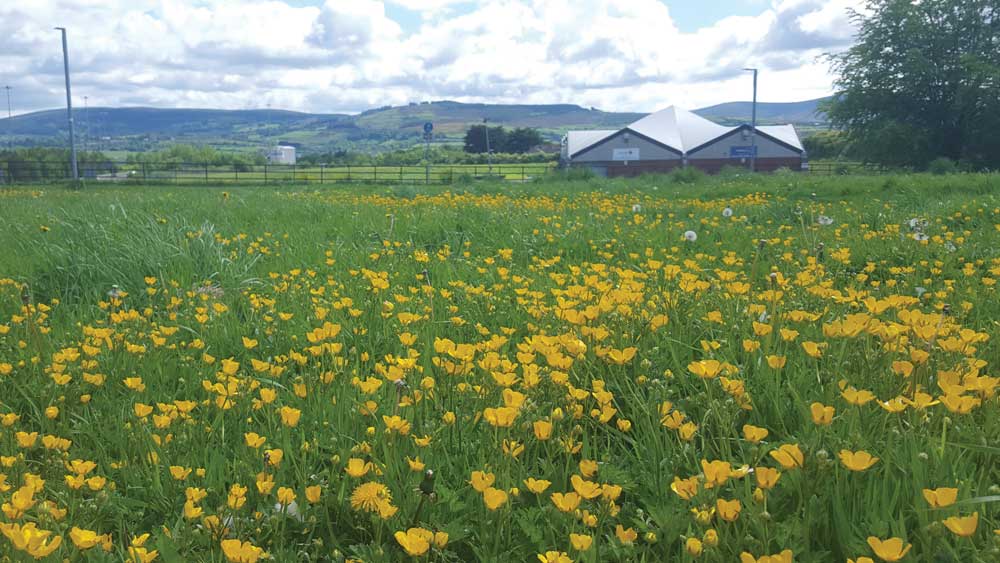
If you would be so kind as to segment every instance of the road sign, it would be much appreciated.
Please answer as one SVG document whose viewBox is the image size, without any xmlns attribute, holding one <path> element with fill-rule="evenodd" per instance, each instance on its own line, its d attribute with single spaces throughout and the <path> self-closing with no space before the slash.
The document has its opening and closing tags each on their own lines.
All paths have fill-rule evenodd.
<svg viewBox="0 0 1000 563">
<path fill-rule="evenodd" d="M 430 122 L 426 122 L 423 127 L 424 133 L 426 134 L 430 134 L 433 130 L 433 124 Z"/>
</svg>

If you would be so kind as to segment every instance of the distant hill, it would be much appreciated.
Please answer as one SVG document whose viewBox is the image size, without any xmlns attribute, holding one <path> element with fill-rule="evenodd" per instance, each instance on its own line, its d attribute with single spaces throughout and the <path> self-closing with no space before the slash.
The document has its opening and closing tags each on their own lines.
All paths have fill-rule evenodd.
<svg viewBox="0 0 1000 563">
<path fill-rule="evenodd" d="M 530 127 L 539 129 L 548 140 L 557 141 L 566 131 L 574 129 L 623 127 L 646 114 L 606 112 L 568 104 L 534 105 L 469 104 L 448 101 L 440 101 L 372 109 L 357 115 L 337 114 L 315 114 L 278 110 L 239 110 L 132 108 L 74 108 L 77 136 L 92 150 L 130 151 L 157 148 L 170 143 L 209 144 L 225 150 L 257 149 L 279 142 L 295 144 L 308 153 L 343 149 L 362 151 L 383 150 L 411 146 L 420 139 L 424 123 L 433 122 L 436 142 L 459 142 L 468 127 L 488 119 L 490 123 L 507 127 Z M 13 135 L 18 145 L 44 145 L 65 142 L 66 119 L 64 110 L 46 110 L 0 120 L 0 133 Z M 793 103 L 758 103 L 758 121 L 803 124 L 814 124 L 825 120 L 816 110 L 818 100 Z M 738 102 L 696 110 L 703 116 L 723 123 L 749 121 L 750 103 Z"/>
<path fill-rule="evenodd" d="M 780 124 L 813 125 L 824 124 L 828 121 L 826 116 L 819 108 L 819 104 L 831 98 L 822 98 L 800 102 L 780 103 L 757 103 L 757 120 L 766 123 Z M 752 114 L 752 102 L 730 102 L 696 110 L 695 113 L 711 120 L 728 124 L 750 122 Z"/>
</svg>

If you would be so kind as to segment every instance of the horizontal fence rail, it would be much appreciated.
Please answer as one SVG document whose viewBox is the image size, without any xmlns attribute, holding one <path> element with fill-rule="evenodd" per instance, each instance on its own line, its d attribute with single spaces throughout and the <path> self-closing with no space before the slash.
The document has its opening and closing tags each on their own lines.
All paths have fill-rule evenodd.
<svg viewBox="0 0 1000 563">
<path fill-rule="evenodd" d="M 513 182 L 527 182 L 556 170 L 556 163 L 479 165 L 433 165 L 427 168 L 419 165 L 388 166 L 322 165 L 287 165 L 277 164 L 255 165 L 219 165 L 199 163 L 136 163 L 105 161 L 100 163 L 81 162 L 79 166 L 81 178 L 88 181 L 113 183 L 244 184 L 295 183 L 318 184 L 353 183 L 382 184 L 450 184 L 463 179 L 476 178 L 493 178 Z M 68 164 L 44 161 L 0 161 L 0 184 L 43 183 L 70 180 L 71 172 Z M 808 173 L 818 175 L 882 174 L 889 171 L 885 167 L 859 162 L 818 161 L 809 163 Z"/>
<path fill-rule="evenodd" d="M 134 163 L 105 161 L 100 163 L 79 163 L 80 179 L 94 182 L 173 183 L 185 184 L 200 183 L 212 184 L 245 183 L 366 183 L 389 184 L 449 184 L 464 178 L 492 178 L 515 182 L 526 182 L 555 170 L 555 163 L 478 165 L 433 165 L 429 167 L 418 165 L 389 166 L 319 165 L 285 165 L 277 164 L 255 165 L 219 165 L 199 163 Z M 53 182 L 72 179 L 68 164 L 28 161 L 0 162 L 0 184 Z"/>
<path fill-rule="evenodd" d="M 880 165 L 868 163 L 851 161 L 819 161 L 809 163 L 809 173 L 819 175 L 876 175 L 888 173 L 888 169 Z"/>
</svg>

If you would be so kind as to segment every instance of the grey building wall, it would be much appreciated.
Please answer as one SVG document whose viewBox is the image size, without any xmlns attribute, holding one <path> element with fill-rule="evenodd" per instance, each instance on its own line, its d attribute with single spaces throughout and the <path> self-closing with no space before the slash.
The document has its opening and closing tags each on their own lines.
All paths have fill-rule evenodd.
<svg viewBox="0 0 1000 563">
<path fill-rule="evenodd" d="M 688 154 L 688 159 L 730 159 L 731 147 L 749 147 L 751 142 L 749 137 L 744 137 L 741 131 L 715 141 L 700 150 Z M 800 153 L 785 146 L 777 143 L 758 134 L 756 138 L 757 154 L 758 159 L 763 158 L 792 158 L 799 157 Z"/>
<path fill-rule="evenodd" d="M 669 150 L 639 137 L 635 133 L 630 133 L 628 144 L 624 140 L 623 132 L 619 132 L 590 149 L 586 150 L 571 159 L 573 163 L 595 162 L 613 162 L 613 149 L 639 148 L 639 161 L 654 160 L 681 160 L 681 156 Z"/>
</svg>

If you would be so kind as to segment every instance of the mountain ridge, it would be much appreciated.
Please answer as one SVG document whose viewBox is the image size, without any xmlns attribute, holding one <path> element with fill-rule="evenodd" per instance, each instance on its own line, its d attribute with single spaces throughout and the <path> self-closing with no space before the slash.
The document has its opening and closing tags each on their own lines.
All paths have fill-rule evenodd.
<svg viewBox="0 0 1000 563">
<path fill-rule="evenodd" d="M 92 149 L 113 150 L 145 150 L 176 142 L 213 145 L 223 149 L 237 150 L 282 142 L 297 145 L 309 153 L 341 149 L 378 151 L 409 146 L 420 140 L 425 122 L 434 123 L 435 142 L 459 142 L 468 127 L 488 119 L 489 123 L 509 128 L 528 127 L 539 129 L 548 141 L 557 141 L 568 129 L 621 128 L 642 117 L 646 113 L 612 112 L 570 104 L 473 104 L 451 101 L 438 101 L 375 108 L 356 114 L 331 113 L 327 114 L 271 109 L 226 110 L 206 108 L 106 107 L 74 108 L 77 136 Z M 66 141 L 66 110 L 52 109 L 0 119 L 0 138 L 12 134 L 18 146 L 37 146 Z M 758 103 L 758 121 L 763 124 L 778 123 L 813 127 L 825 124 L 825 118 L 818 110 L 820 99 L 789 103 Z M 732 102 L 695 110 L 700 115 L 726 125 L 750 121 L 750 102 Z"/>
</svg>

